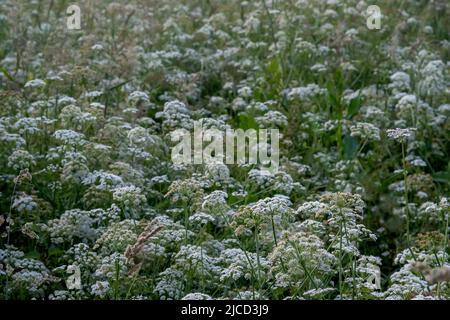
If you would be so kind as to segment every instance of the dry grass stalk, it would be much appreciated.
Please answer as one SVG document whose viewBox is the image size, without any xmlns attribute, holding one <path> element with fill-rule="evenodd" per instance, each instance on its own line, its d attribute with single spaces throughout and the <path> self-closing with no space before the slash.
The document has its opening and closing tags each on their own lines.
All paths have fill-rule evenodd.
<svg viewBox="0 0 450 320">
<path fill-rule="evenodd" d="M 157 234 L 162 228 L 162 226 L 156 224 L 155 220 L 154 220 L 148 224 L 143 231 L 138 237 L 136 241 L 133 245 L 129 245 L 123 255 L 127 258 L 127 262 L 131 264 L 132 266 L 130 270 L 129 274 L 133 274 L 138 273 L 143 263 L 136 260 L 140 252 L 141 253 L 143 249 L 145 244 L 149 238 Z"/>
<path fill-rule="evenodd" d="M 428 274 L 426 275 L 426 279 L 430 284 L 434 284 L 444 282 L 450 282 L 450 268 L 448 267 L 444 267 L 440 268 L 437 268 L 430 270 Z"/>
</svg>

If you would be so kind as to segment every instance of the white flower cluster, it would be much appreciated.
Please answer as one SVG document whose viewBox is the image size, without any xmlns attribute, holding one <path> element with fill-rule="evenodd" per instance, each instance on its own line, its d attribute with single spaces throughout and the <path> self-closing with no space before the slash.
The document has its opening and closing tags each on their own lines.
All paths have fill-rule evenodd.
<svg viewBox="0 0 450 320">
<path fill-rule="evenodd" d="M 33 200 L 32 196 L 26 195 L 27 194 L 23 194 L 21 195 L 15 199 L 11 207 L 19 212 L 26 212 L 30 213 L 38 207 L 38 204 Z"/>
<path fill-rule="evenodd" d="M 78 209 L 72 209 L 74 210 L 69 210 L 63 213 L 60 218 L 49 220 L 47 224 L 41 227 L 49 233 L 52 243 L 58 244 L 66 242 L 70 242 L 76 239 L 84 241 L 95 239 L 99 231 L 95 227 L 96 220 L 91 215 L 89 211 L 85 211 Z"/>
<path fill-rule="evenodd" d="M 410 1 L 401 6 L 395 1 L 383 1 L 380 33 L 367 29 L 367 2 L 351 0 L 211 1 L 199 6 L 196 1 L 96 1 L 97 9 L 86 12 L 95 25 L 79 31 L 67 47 L 66 26 L 52 8 L 43 21 L 35 22 L 42 1 L 0 0 L 0 299 L 188 299 L 450 299 L 449 256 L 449 137 L 450 119 L 447 21 L 445 1 Z M 260 158 L 257 163 L 173 163 L 170 152 L 175 137 L 195 130 L 199 121 L 205 129 L 275 130 L 279 135 L 277 167 Z M 277 143 L 271 138 L 245 150 L 252 151 Z M 190 147 L 199 146 L 196 135 Z M 203 149 L 211 142 L 202 140 Z"/>
<path fill-rule="evenodd" d="M 182 128 L 189 130 L 193 128 L 193 121 L 191 118 L 191 112 L 182 102 L 178 101 L 169 101 L 164 106 L 164 110 L 156 114 L 156 119 L 163 119 L 162 125 L 167 131 Z"/>
<path fill-rule="evenodd" d="M 11 285 L 8 289 L 8 295 L 12 295 L 16 292 L 20 292 L 22 290 L 28 290 L 32 296 L 36 298 L 40 298 L 44 297 L 44 290 L 45 286 L 54 282 L 57 281 L 56 278 L 52 277 L 50 272 L 41 261 L 29 258 L 25 258 L 25 254 L 21 251 L 13 247 L 9 247 L 4 249 L 0 249 L 0 276 L 4 277 L 5 276 L 11 278 Z"/>
<path fill-rule="evenodd" d="M 8 157 L 8 166 L 18 171 L 23 169 L 30 168 L 34 165 L 36 164 L 35 160 L 32 154 L 25 150 L 17 149 Z"/>
</svg>

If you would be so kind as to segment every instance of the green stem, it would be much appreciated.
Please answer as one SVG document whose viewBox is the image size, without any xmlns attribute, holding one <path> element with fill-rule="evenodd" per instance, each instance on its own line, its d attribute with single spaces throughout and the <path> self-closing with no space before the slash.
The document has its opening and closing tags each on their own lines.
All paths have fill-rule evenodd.
<svg viewBox="0 0 450 320">
<path fill-rule="evenodd" d="M 340 228 L 339 235 L 340 233 L 339 252 L 339 286 L 340 298 L 342 299 L 343 288 L 342 285 L 342 278 L 343 274 L 342 269 L 343 269 L 342 260 L 342 222 L 340 222 Z"/>
<path fill-rule="evenodd" d="M 407 243 L 408 249 L 410 246 L 410 216 L 408 202 L 408 193 L 407 180 L 406 161 L 405 148 L 405 144 L 406 143 L 402 142 L 402 160 L 403 168 L 404 188 L 404 196 L 406 215 L 406 227 L 407 239 Z"/>
<path fill-rule="evenodd" d="M 258 233 L 256 229 L 254 234 L 255 240 L 255 244 L 257 257 L 258 273 L 258 288 L 259 288 L 261 276 L 260 272 L 261 270 L 260 258 L 259 249 L 259 244 Z"/>
</svg>

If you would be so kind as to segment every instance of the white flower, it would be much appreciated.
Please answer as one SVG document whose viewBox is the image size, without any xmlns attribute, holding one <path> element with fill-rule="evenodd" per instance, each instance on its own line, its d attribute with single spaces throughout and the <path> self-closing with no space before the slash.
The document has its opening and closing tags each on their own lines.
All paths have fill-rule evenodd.
<svg viewBox="0 0 450 320">
<path fill-rule="evenodd" d="M 239 89 L 238 90 L 238 94 L 242 97 L 247 98 L 252 96 L 252 89 L 250 87 L 246 86 L 243 87 Z"/>
<path fill-rule="evenodd" d="M 34 79 L 25 83 L 24 87 L 27 88 L 41 88 L 45 86 L 46 84 L 44 80 L 38 79 Z"/>
<path fill-rule="evenodd" d="M 82 97 L 93 98 L 98 97 L 104 94 L 103 93 L 102 91 L 91 91 L 89 92 L 85 92 L 82 96 Z"/>
<path fill-rule="evenodd" d="M 407 128 L 403 129 L 401 128 L 397 128 L 395 129 L 389 129 L 387 130 L 387 134 L 390 139 L 396 140 L 402 142 L 404 142 L 414 135 L 413 134 L 417 130 L 414 128 Z"/>
<path fill-rule="evenodd" d="M 129 95 L 128 100 L 131 101 L 141 101 L 148 102 L 149 100 L 148 94 L 142 91 L 134 91 Z"/>
<path fill-rule="evenodd" d="M 212 212 L 220 212 L 225 209 L 227 208 L 227 198 L 228 196 L 226 192 L 218 190 L 216 190 L 211 193 L 203 198 L 202 207 L 202 209 L 211 211 Z"/>
<path fill-rule="evenodd" d="M 62 129 L 64 130 L 58 130 L 52 135 L 58 140 L 59 140 L 65 144 L 76 146 L 74 145 L 82 145 L 86 142 L 84 139 L 84 135 L 75 131 L 71 130 L 66 130 Z"/>
<path fill-rule="evenodd" d="M 352 137 L 359 137 L 363 139 L 366 139 L 370 141 L 379 141 L 380 139 L 380 132 L 379 128 L 370 123 L 358 122 L 356 124 L 351 126 L 350 128 Z"/>
<path fill-rule="evenodd" d="M 105 48 L 100 44 L 94 44 L 91 48 L 91 50 L 96 51 L 101 51 Z"/>
<path fill-rule="evenodd" d="M 93 295 L 101 298 L 105 298 L 110 289 L 109 282 L 107 281 L 97 281 L 96 283 L 91 286 L 91 294 L 93 294 Z"/>
<path fill-rule="evenodd" d="M 18 211 L 19 212 L 31 212 L 37 208 L 38 206 L 31 196 L 24 194 L 14 200 L 12 207 L 14 209 Z"/>
<path fill-rule="evenodd" d="M 201 293 L 195 292 L 194 293 L 190 293 L 183 297 L 181 300 L 213 300 L 209 295 Z"/>
<path fill-rule="evenodd" d="M 119 187 L 113 190 L 113 199 L 127 208 L 133 209 L 134 208 L 138 208 L 145 204 L 146 198 L 142 193 L 141 189 L 137 187 L 133 186 L 125 186 L 123 187 Z"/>
<path fill-rule="evenodd" d="M 391 88 L 397 91 L 402 92 L 406 92 L 411 89 L 410 88 L 410 77 L 407 73 L 403 72 L 395 72 L 394 74 L 390 76 L 391 84 L 389 84 L 389 88 Z"/>
<path fill-rule="evenodd" d="M 148 130 L 142 127 L 138 126 L 129 131 L 127 135 L 129 140 L 131 144 L 140 145 L 144 144 L 148 142 L 152 142 L 152 138 L 148 132 Z"/>
<path fill-rule="evenodd" d="M 34 156 L 27 151 L 26 150 L 18 149 L 13 152 L 8 158 L 8 166 L 16 170 L 19 170 L 29 168 L 37 163 L 35 162 Z"/>
<path fill-rule="evenodd" d="M 190 216 L 189 219 L 190 224 L 195 226 L 196 227 L 205 225 L 209 222 L 213 223 L 215 222 L 215 218 L 211 215 L 206 213 L 200 212 L 199 212 Z"/>
<path fill-rule="evenodd" d="M 256 121 L 261 128 L 282 127 L 284 127 L 288 125 L 288 120 L 286 116 L 280 112 L 271 110 L 264 114 L 264 116 L 258 117 L 255 118 Z"/>
</svg>

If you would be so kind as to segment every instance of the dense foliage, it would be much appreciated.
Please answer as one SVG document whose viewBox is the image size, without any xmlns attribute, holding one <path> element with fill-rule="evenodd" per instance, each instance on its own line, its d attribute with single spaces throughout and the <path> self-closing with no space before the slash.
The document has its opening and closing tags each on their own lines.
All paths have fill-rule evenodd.
<svg viewBox="0 0 450 320">
<path fill-rule="evenodd" d="M 73 2 L 46 0 L 3 0 L 0 5 L 0 299 L 444 299 L 450 298 L 449 222 L 450 202 L 449 5 L 448 1 L 375 1 L 381 10 L 381 30 L 370 30 L 366 24 L 368 2 L 353 0 L 275 0 L 261 1 L 215 0 L 81 1 L 81 30 L 67 30 L 66 8 Z M 181 128 L 191 129 L 195 120 L 202 120 L 209 128 L 280 129 L 280 170 L 273 174 L 256 165 L 175 165 L 171 160 L 171 131 Z"/>
</svg>

